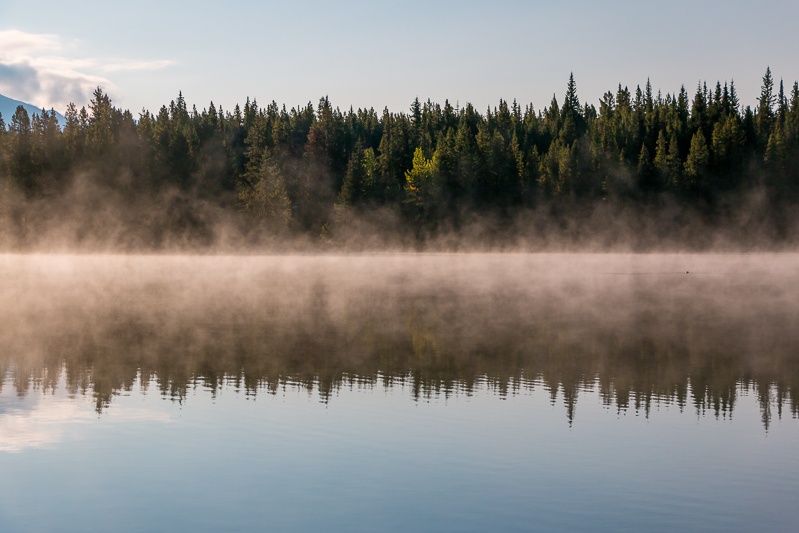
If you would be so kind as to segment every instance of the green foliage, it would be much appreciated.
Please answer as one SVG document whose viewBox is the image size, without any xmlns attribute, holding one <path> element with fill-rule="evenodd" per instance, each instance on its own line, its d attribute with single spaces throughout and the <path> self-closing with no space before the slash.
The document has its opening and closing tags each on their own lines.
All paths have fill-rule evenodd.
<svg viewBox="0 0 799 533">
<path fill-rule="evenodd" d="M 711 142 L 712 161 L 718 178 L 716 187 L 720 190 L 728 190 L 735 186 L 737 181 L 737 175 L 745 144 L 745 136 L 740 119 L 736 114 L 730 114 L 714 124 Z"/>
<path fill-rule="evenodd" d="M 144 109 L 135 121 L 130 113 L 117 108 L 101 89 L 94 90 L 88 109 L 69 104 L 63 131 L 59 129 L 54 113 L 45 111 L 33 119 L 21 107 L 10 117 L 0 117 L 0 176 L 7 176 L 7 213 L 15 212 L 13 202 L 49 197 L 63 193 L 81 170 L 95 170 L 107 187 L 143 197 L 170 191 L 216 203 L 224 209 L 241 209 L 260 225 L 318 235 L 341 210 L 361 211 L 383 206 L 394 208 L 416 224 L 436 225 L 446 218 L 455 225 L 462 214 L 476 210 L 505 216 L 535 206 L 618 198 L 624 201 L 655 202 L 660 195 L 677 194 L 681 202 L 701 201 L 710 205 L 727 192 L 763 185 L 782 202 L 799 202 L 799 85 L 794 82 L 788 95 L 782 82 L 776 91 L 771 71 L 767 69 L 756 108 L 740 106 L 734 82 L 699 83 L 692 100 L 683 86 L 676 95 L 656 93 L 649 82 L 632 90 L 620 85 L 602 96 L 597 106 L 580 103 L 574 76 L 570 74 L 561 106 L 556 97 L 540 111 L 503 100 L 482 115 L 470 103 L 463 106 L 414 99 L 408 112 L 337 109 L 326 96 L 317 104 L 288 109 L 272 101 L 263 109 L 254 98 L 228 112 L 211 103 L 207 109 L 190 108 L 182 94 L 154 114 Z"/>
<path fill-rule="evenodd" d="M 562 196 L 569 196 L 573 191 L 573 184 L 575 168 L 574 150 L 560 140 L 556 140 L 549 149 L 540 162 L 538 182 L 539 188 L 547 197 Z"/>
<path fill-rule="evenodd" d="M 264 157 L 256 176 L 256 180 L 252 185 L 243 189 L 239 196 L 245 210 L 252 214 L 256 221 L 272 230 L 279 231 L 287 228 L 290 220 L 291 208 L 285 184 L 284 171 L 280 157 L 273 154 Z"/>
<path fill-rule="evenodd" d="M 689 153 L 684 166 L 686 184 L 689 189 L 695 189 L 702 186 L 707 175 L 710 159 L 710 153 L 704 135 L 701 131 L 697 131 L 692 138 Z"/>
<path fill-rule="evenodd" d="M 34 150 L 33 131 L 29 115 L 22 105 L 18 107 L 11 118 L 9 127 L 8 152 L 7 156 L 9 172 L 26 195 L 30 197 L 36 194 L 40 180 L 38 164 L 38 155 Z"/>
<path fill-rule="evenodd" d="M 761 142 L 767 141 L 771 133 L 773 119 L 774 117 L 773 109 L 775 101 L 773 93 L 773 79 L 770 69 L 768 66 L 762 81 L 761 93 L 758 104 L 757 113 L 757 127 Z"/>
<path fill-rule="evenodd" d="M 778 123 L 771 134 L 769 138 L 765 155 L 765 161 L 780 168 L 784 164 L 787 157 L 787 144 L 782 123 Z"/>
<path fill-rule="evenodd" d="M 659 192 L 659 188 L 657 178 L 652 160 L 649 152 L 646 146 L 642 145 L 641 151 L 639 155 L 637 168 L 638 180 L 638 188 L 644 193 Z"/>
<path fill-rule="evenodd" d="M 379 164 L 372 148 L 363 150 L 359 141 L 351 155 L 343 185 L 338 197 L 339 206 L 345 207 L 362 206 L 375 197 L 374 191 L 379 179 Z"/>
<path fill-rule="evenodd" d="M 414 207 L 417 219 L 423 218 L 435 207 L 435 203 L 441 193 L 441 182 L 438 171 L 437 154 L 434 153 L 431 159 L 426 159 L 421 148 L 417 148 L 414 153 L 411 169 L 405 172 L 406 183 L 404 187 L 405 197 L 405 202 Z"/>
</svg>

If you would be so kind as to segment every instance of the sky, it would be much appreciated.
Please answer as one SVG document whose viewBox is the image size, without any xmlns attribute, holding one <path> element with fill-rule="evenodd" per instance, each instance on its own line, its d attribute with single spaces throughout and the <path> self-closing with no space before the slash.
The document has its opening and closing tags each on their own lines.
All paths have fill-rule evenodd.
<svg viewBox="0 0 799 533">
<path fill-rule="evenodd" d="M 615 91 L 619 83 L 632 89 L 650 79 L 654 89 L 674 93 L 684 84 L 692 96 L 699 81 L 734 80 L 743 105 L 755 105 L 765 68 L 769 65 L 778 83 L 784 77 L 787 91 L 799 77 L 799 57 L 795 39 L 799 0 L 675 0 L 671 1 L 573 0 L 568 3 L 545 0 L 464 0 L 342 1 L 318 0 L 268 1 L 141 0 L 134 2 L 3 0 L 0 4 L 0 94 L 63 112 L 68 102 L 86 105 L 97 85 L 105 89 L 115 105 L 139 114 L 144 108 L 154 113 L 182 93 L 189 104 L 203 110 L 211 101 L 229 110 L 250 96 L 263 107 L 272 100 L 290 107 L 314 103 L 327 94 L 334 106 L 406 111 L 415 97 L 436 102 L 471 103 L 482 111 L 503 99 L 543 109 L 555 95 L 562 102 L 570 72 L 574 74 L 580 99 L 596 105 L 604 92 Z"/>
</svg>

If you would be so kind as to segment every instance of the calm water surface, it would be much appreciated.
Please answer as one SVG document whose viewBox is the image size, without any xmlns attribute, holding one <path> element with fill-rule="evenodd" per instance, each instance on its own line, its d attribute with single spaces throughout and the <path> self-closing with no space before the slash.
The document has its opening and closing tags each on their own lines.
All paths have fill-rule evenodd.
<svg viewBox="0 0 799 533">
<path fill-rule="evenodd" d="M 799 526 L 799 255 L 505 255 L 410 255 L 270 257 L 0 256 L 0 531 L 553 531 L 795 531 Z"/>
</svg>

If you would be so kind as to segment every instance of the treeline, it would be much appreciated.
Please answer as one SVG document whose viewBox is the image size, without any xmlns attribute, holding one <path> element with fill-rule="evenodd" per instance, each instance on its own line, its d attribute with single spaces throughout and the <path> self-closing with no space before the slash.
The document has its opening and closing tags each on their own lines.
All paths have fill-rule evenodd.
<svg viewBox="0 0 799 533">
<path fill-rule="evenodd" d="M 341 388 L 406 387 L 414 401 L 487 390 L 501 397 L 527 393 L 541 387 L 550 394 L 552 403 L 562 401 L 570 424 L 574 421 L 579 397 L 596 392 L 604 405 L 621 411 L 632 410 L 648 416 L 654 407 L 674 405 L 702 416 L 731 417 L 743 397 L 754 396 L 759 404 L 762 423 L 766 431 L 776 419 L 799 418 L 799 401 L 795 360 L 774 357 L 776 365 L 770 370 L 753 371 L 751 363 L 742 353 L 690 352 L 692 345 L 668 346 L 645 337 L 648 353 L 642 353 L 627 343 L 618 351 L 602 351 L 593 358 L 580 357 L 578 352 L 542 349 L 518 353 L 519 346 L 511 342 L 502 347 L 516 348 L 517 353 L 476 351 L 453 352 L 451 346 L 439 345 L 443 353 L 436 353 L 427 345 L 418 346 L 415 338 L 380 338 L 376 347 L 388 350 L 382 354 L 364 349 L 359 338 L 355 346 L 337 334 L 331 344 L 286 335 L 266 345 L 253 345 L 253 331 L 237 328 L 204 349 L 167 342 L 157 333 L 154 339 L 143 334 L 154 332 L 140 323 L 131 330 L 103 331 L 99 340 L 84 335 L 76 346 L 69 336 L 60 351 L 52 345 L 37 358 L 9 358 L 4 348 L 0 354 L 0 375 L 6 379 L 5 386 L 21 397 L 33 391 L 55 392 L 61 379 L 69 394 L 93 396 L 98 414 L 109 407 L 119 395 L 138 386 L 177 401 L 186 401 L 198 385 L 213 395 L 227 386 L 253 396 L 277 393 L 288 388 L 318 392 L 323 402 L 334 401 Z M 233 333 L 248 335 L 239 343 L 230 340 Z M 411 323 L 407 337 L 419 335 Z M 200 334 L 182 330 L 192 340 Z"/>
<path fill-rule="evenodd" d="M 30 117 L 22 107 L 0 124 L 0 176 L 5 177 L 1 216 L 7 232 L 23 234 L 31 216 L 21 205 L 64 195 L 80 172 L 127 197 L 153 198 L 168 191 L 214 204 L 230 212 L 246 213 L 246 226 L 266 233 L 328 235 L 340 220 L 388 207 L 407 228 L 433 230 L 443 223 L 456 230 L 465 214 L 488 214 L 502 220 L 528 209 L 593 205 L 604 200 L 657 207 L 666 197 L 710 213 L 724 196 L 755 190 L 765 192 L 770 204 L 793 205 L 799 200 L 799 87 L 795 81 L 788 95 L 782 81 L 777 85 L 767 68 L 756 108 L 741 106 L 733 83 L 700 84 L 691 98 L 683 87 L 677 94 L 654 94 L 651 85 L 605 93 L 597 106 L 580 102 L 572 75 L 562 102 L 555 98 L 543 111 L 504 101 L 482 114 L 469 104 L 462 107 L 414 100 L 408 113 L 334 108 L 329 99 L 289 110 L 273 102 L 262 109 L 254 99 L 230 111 L 211 105 L 205 110 L 190 109 L 182 95 L 155 114 L 144 111 L 137 117 L 112 105 L 110 98 L 98 87 L 87 109 L 69 105 L 63 130 L 52 111 Z M 171 223 L 192 225 L 191 201 Z"/>
</svg>

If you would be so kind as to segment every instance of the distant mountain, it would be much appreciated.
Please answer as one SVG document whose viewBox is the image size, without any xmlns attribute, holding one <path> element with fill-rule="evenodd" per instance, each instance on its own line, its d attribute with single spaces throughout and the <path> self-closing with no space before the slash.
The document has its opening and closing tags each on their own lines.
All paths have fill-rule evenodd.
<svg viewBox="0 0 799 533">
<path fill-rule="evenodd" d="M 41 108 L 31 104 L 16 100 L 0 95 L 0 111 L 7 128 L 10 123 L 11 119 L 18 106 L 22 105 L 31 116 L 32 114 L 41 115 Z M 60 127 L 64 128 L 65 122 L 65 117 L 60 113 L 56 111 L 56 116 Z"/>
</svg>

